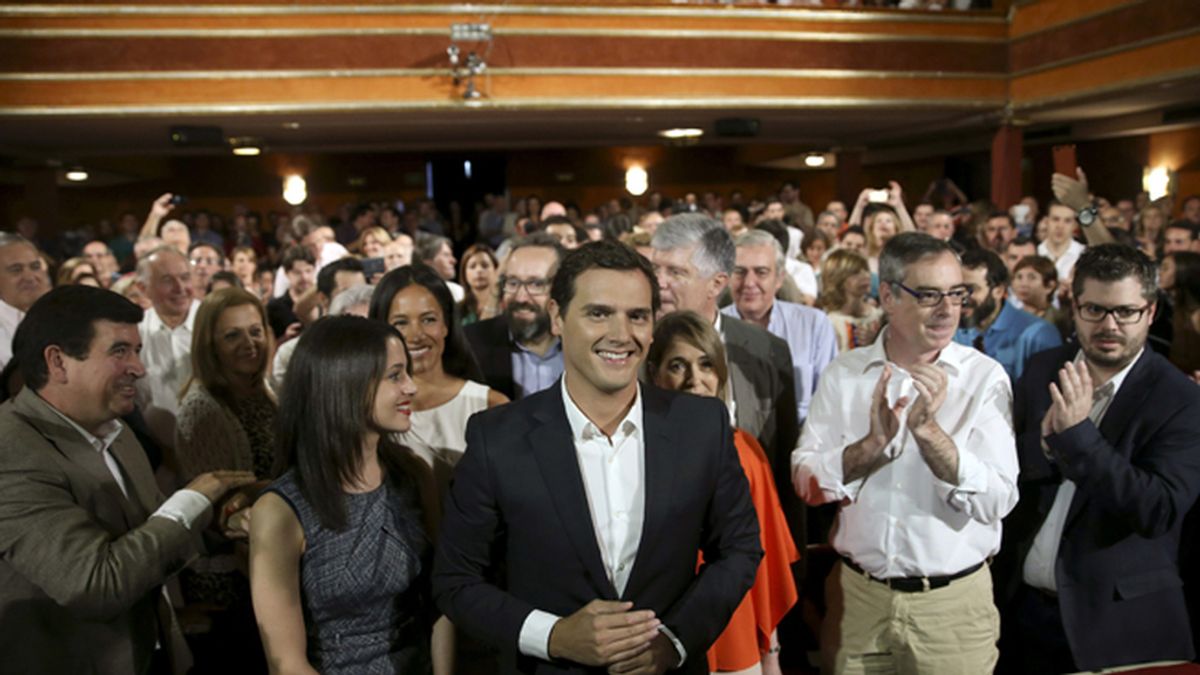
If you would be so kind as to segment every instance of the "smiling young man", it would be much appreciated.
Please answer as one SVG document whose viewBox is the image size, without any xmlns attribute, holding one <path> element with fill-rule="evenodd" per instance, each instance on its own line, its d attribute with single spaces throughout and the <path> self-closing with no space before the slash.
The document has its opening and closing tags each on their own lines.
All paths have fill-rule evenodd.
<svg viewBox="0 0 1200 675">
<path fill-rule="evenodd" d="M 890 322 L 872 345 L 842 353 L 824 372 L 793 462 L 795 489 L 811 504 L 840 503 L 832 544 L 842 558 L 827 580 L 828 614 L 821 633 L 823 673 L 854 673 L 888 671 L 956 674 L 992 672 L 997 660 L 998 620 L 987 561 L 1000 548 L 1001 520 L 1016 502 L 1017 464 L 1010 418 L 1011 388 L 1004 370 L 992 359 L 952 341 L 967 294 L 958 258 L 949 244 L 922 232 L 896 234 L 882 249 L 879 268 L 881 305 Z"/>
<path fill-rule="evenodd" d="M 1178 563 L 1181 524 L 1200 491 L 1200 437 L 1196 432 L 1200 411 L 1200 389 L 1161 356 L 1144 347 L 1156 309 L 1156 265 L 1138 250 L 1115 244 L 1090 247 L 1075 265 L 1073 319 L 1079 342 L 1035 355 L 1017 386 L 1014 411 L 1020 461 L 1020 504 L 1005 523 L 1005 543 L 996 566 L 1001 598 L 1005 603 L 1005 654 L 1013 656 L 1010 671 L 1033 675 L 1191 660 L 1195 656 Z"/>
<path fill-rule="evenodd" d="M 708 673 L 706 653 L 753 582 L 761 554 L 756 516 L 733 444 L 728 414 L 719 401 L 672 393 L 639 384 L 637 376 L 651 339 L 659 295 L 650 266 L 636 251 L 615 242 L 594 242 L 567 254 L 555 276 L 548 305 L 554 331 L 562 340 L 564 375 L 557 385 L 506 406 L 475 414 L 467 424 L 467 448 L 447 500 L 433 576 L 434 594 L 440 608 L 459 627 L 500 649 L 502 673 L 583 673 L 599 667 L 630 673 Z M 705 564 L 696 570 L 696 551 L 703 551 Z M 496 581 L 496 567 L 505 569 L 504 581 Z"/>
</svg>

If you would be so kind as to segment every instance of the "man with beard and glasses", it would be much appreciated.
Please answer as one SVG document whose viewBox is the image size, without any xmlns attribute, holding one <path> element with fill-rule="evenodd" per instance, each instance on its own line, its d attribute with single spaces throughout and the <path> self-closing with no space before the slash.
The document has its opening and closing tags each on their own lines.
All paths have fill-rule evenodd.
<svg viewBox="0 0 1200 675">
<path fill-rule="evenodd" d="M 1156 266 L 1143 253 L 1123 245 L 1107 244 L 1088 248 L 1073 268 L 1073 318 L 1079 342 L 1034 356 L 1017 385 L 1014 410 L 1020 465 L 1020 503 L 1005 523 L 1005 541 L 996 564 L 999 600 L 1004 610 L 1006 672 L 1033 675 L 1187 661 L 1195 656 L 1178 563 L 1181 526 L 1200 489 L 1200 389 L 1163 357 L 1144 347 L 1156 309 Z"/>
<path fill-rule="evenodd" d="M 540 232 L 518 240 L 512 246 L 504 264 L 499 283 L 501 291 L 501 316 L 471 324 L 464 328 L 464 334 L 483 373 L 485 384 L 515 400 L 548 388 L 563 373 L 563 357 L 558 337 L 551 333 L 550 318 L 546 308 L 553 276 L 565 252 L 555 237 Z"/>
<path fill-rule="evenodd" d="M 873 344 L 841 353 L 824 372 L 792 463 L 795 488 L 811 504 L 838 503 L 839 509 L 831 544 L 842 558 L 826 581 L 827 614 L 821 634 L 823 673 L 910 672 L 945 674 L 990 673 L 998 658 L 999 623 L 987 561 L 1001 546 L 1001 520 L 1016 503 L 1017 462 L 1010 416 L 1012 385 L 994 360 L 952 341 L 966 293 L 960 263 L 950 244 L 921 232 L 896 234 L 882 249 L 879 267 L 881 305 L 890 322 Z"/>
<path fill-rule="evenodd" d="M 1009 273 L 1002 259 L 991 250 L 975 249 L 962 254 L 962 275 L 970 294 L 962 313 L 960 328 L 954 337 L 957 343 L 975 348 L 999 362 L 1014 382 L 1020 377 L 1029 358 L 1037 353 L 1061 345 L 1061 338 L 1057 329 L 1048 322 L 1013 306 L 1007 300 Z"/>
</svg>

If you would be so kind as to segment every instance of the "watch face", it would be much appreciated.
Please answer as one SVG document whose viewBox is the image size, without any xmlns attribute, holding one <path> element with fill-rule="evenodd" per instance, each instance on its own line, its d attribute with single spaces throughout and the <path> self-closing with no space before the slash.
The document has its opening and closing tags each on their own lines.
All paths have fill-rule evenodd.
<svg viewBox="0 0 1200 675">
<path fill-rule="evenodd" d="M 1091 208 L 1085 208 L 1078 213 L 1078 219 L 1081 225 L 1087 226 L 1095 222 L 1097 214 L 1096 210 Z"/>
</svg>

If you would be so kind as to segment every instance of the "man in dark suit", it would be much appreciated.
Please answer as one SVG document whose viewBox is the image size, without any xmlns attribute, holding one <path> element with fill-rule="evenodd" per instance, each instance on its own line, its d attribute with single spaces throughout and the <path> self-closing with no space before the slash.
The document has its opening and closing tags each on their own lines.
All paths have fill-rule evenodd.
<svg viewBox="0 0 1200 675">
<path fill-rule="evenodd" d="M 682 310 L 690 310 L 713 322 L 726 347 L 729 374 L 728 401 L 735 412 L 737 426 L 758 438 L 768 458 L 793 540 L 802 547 L 807 540 L 807 521 L 805 508 L 791 487 L 790 457 L 800 433 L 791 353 L 787 343 L 764 329 L 718 311 L 718 299 L 728 283 L 736 262 L 736 248 L 732 237 L 720 222 L 699 213 L 686 213 L 669 217 L 657 227 L 653 240 L 653 261 L 662 298 L 661 314 Z"/>
<path fill-rule="evenodd" d="M 719 402 L 665 392 L 636 381 L 651 338 L 658 297 L 650 265 L 633 250 L 612 242 L 595 242 L 567 254 L 556 276 L 548 305 L 555 333 L 563 338 L 564 378 L 550 389 L 514 403 L 475 415 L 467 425 L 467 448 L 447 501 L 433 577 L 433 590 L 439 606 L 456 626 L 500 648 L 502 672 L 583 673 L 610 666 L 614 672 L 661 673 L 670 669 L 707 674 L 706 653 L 753 582 L 761 554 L 756 516 L 732 441 L 727 411 Z M 697 571 L 697 552 L 702 552 L 706 563 Z"/>
<path fill-rule="evenodd" d="M 1200 492 L 1200 389 L 1145 344 L 1156 307 L 1156 267 L 1140 251 L 1111 243 L 1087 249 L 1073 269 L 1074 320 L 1079 342 L 1034 355 L 1016 389 L 1014 409 L 1020 464 L 1020 503 L 1005 521 L 1003 545 L 997 563 L 999 605 L 1004 611 L 1003 667 L 1024 674 L 1070 672 L 1193 658 L 1194 653 L 1177 562 L 1182 520 Z"/>
<path fill-rule="evenodd" d="M 85 286 L 67 286 L 50 291 L 32 306 L 15 337 L 15 355 L 26 387 L 0 410 L 0 603 L 0 673 L 185 673 L 191 661 L 162 589 L 163 582 L 199 553 L 197 531 L 210 520 L 212 504 L 232 488 L 255 481 L 250 472 L 204 473 L 164 502 L 142 448 L 118 418 L 133 411 L 136 380 L 146 373 L 139 358 L 141 309 L 116 293 Z"/>
<path fill-rule="evenodd" d="M 485 384 L 514 401 L 546 388 L 562 374 L 562 355 L 558 337 L 552 333 L 546 306 L 554 273 L 565 251 L 554 237 L 544 234 L 535 234 L 516 241 L 510 249 L 499 282 L 501 293 L 501 316 L 471 324 L 464 328 L 464 334 L 481 369 Z"/>
</svg>

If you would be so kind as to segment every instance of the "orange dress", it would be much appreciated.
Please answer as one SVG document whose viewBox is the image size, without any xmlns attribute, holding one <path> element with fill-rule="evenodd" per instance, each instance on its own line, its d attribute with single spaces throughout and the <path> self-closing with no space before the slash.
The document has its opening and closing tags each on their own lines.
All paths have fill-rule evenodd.
<svg viewBox="0 0 1200 675">
<path fill-rule="evenodd" d="M 741 429 L 734 429 L 734 439 L 740 462 L 749 482 L 749 491 L 757 513 L 760 530 L 760 540 L 764 553 L 754 584 L 735 611 L 725 629 L 707 653 L 711 672 L 743 670 L 761 662 L 761 652 L 769 649 L 771 635 L 784 616 L 797 603 L 798 595 L 790 565 L 800 559 L 783 514 L 767 457 L 755 438 Z"/>
</svg>

